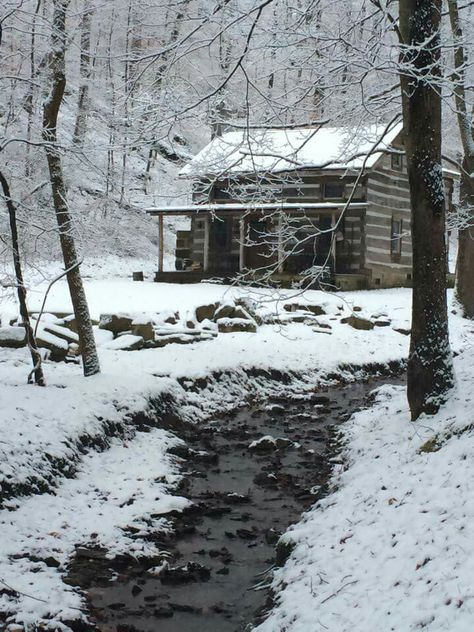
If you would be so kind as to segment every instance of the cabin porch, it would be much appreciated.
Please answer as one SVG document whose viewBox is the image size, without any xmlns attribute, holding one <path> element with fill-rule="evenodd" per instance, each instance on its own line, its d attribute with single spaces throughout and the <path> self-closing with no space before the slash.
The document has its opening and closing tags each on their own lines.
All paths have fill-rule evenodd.
<svg viewBox="0 0 474 632">
<path fill-rule="evenodd" d="M 191 283 L 213 278 L 230 279 L 241 273 L 256 281 L 264 277 L 279 285 L 290 285 L 296 281 L 308 279 L 308 270 L 320 269 L 326 280 L 343 289 L 360 289 L 367 286 L 367 280 L 361 269 L 361 242 L 362 224 L 366 204 L 355 203 L 346 208 L 343 203 L 296 204 L 262 204 L 249 207 L 243 204 L 226 203 L 221 205 L 214 204 L 147 209 L 148 213 L 158 222 L 159 242 L 158 270 L 155 276 L 156 282 Z M 189 216 L 191 229 L 177 232 L 175 271 L 164 271 L 163 266 L 164 216 Z"/>
</svg>

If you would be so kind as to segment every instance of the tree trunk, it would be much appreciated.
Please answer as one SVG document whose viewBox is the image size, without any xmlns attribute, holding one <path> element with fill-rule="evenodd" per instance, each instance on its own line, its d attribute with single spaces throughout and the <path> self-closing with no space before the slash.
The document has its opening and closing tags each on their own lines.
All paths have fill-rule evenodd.
<svg viewBox="0 0 474 632">
<path fill-rule="evenodd" d="M 472 176 L 474 172 L 474 130 L 472 122 L 472 115 L 468 108 L 466 89 L 466 69 L 470 66 L 463 43 L 463 31 L 459 14 L 458 0 L 448 0 L 451 29 L 455 45 L 454 55 L 455 69 L 453 76 L 456 110 L 459 130 L 464 153 L 463 170 L 461 177 L 459 238 L 457 266 L 456 295 L 463 309 L 464 317 L 474 318 L 474 180 Z"/>
<path fill-rule="evenodd" d="M 405 141 L 410 191 L 412 217 L 413 271 L 412 330 L 408 364 L 408 385 L 407 392 L 412 420 L 417 419 L 423 413 L 435 414 L 454 382 L 448 331 L 446 287 L 445 202 L 441 162 L 441 103 L 440 88 L 436 83 L 440 76 L 440 29 L 441 0 L 400 0 L 400 27 L 403 40 L 401 58 L 401 80 Z"/>
<path fill-rule="evenodd" d="M 76 319 L 79 339 L 82 352 L 84 376 L 90 376 L 100 372 L 99 362 L 85 293 L 80 272 L 73 234 L 73 225 L 67 202 L 67 193 L 63 175 L 61 160 L 57 148 L 57 123 L 59 110 L 63 97 L 66 83 L 65 72 L 66 24 L 66 12 L 69 0 L 53 0 L 54 10 L 51 38 L 52 59 L 51 64 L 51 92 L 44 104 L 43 111 L 43 138 L 46 144 L 46 153 L 50 177 L 54 206 L 59 230 L 60 240 L 65 267 L 69 271 L 67 275 L 68 285 Z"/>
<path fill-rule="evenodd" d="M 456 296 L 462 308 L 464 317 L 469 318 L 474 318 L 474 185 L 473 178 L 469 175 L 473 173 L 474 160 L 468 162 L 465 157 L 463 164 L 463 171 L 461 175 L 460 196 L 460 208 L 462 216 L 458 239 L 458 251 L 456 271 L 457 271 L 456 284 Z"/>
<path fill-rule="evenodd" d="M 9 215 L 9 219 L 12 243 L 13 260 L 16 280 L 17 294 L 22 322 L 25 329 L 27 342 L 31 356 L 33 365 L 33 369 L 30 375 L 34 375 L 35 383 L 41 386 L 45 386 L 45 380 L 43 372 L 41 355 L 38 349 L 33 329 L 30 320 L 27 306 L 26 295 L 20 256 L 19 251 L 19 244 L 18 231 L 16 217 L 16 210 L 11 197 L 8 182 L 4 176 L 0 171 L 0 184 L 2 185 L 3 193 Z"/>
<path fill-rule="evenodd" d="M 91 54 L 91 12 L 90 0 L 84 0 L 81 24 L 81 41 L 80 64 L 80 72 L 81 84 L 79 89 L 79 93 L 76 120 L 73 138 L 74 145 L 81 145 L 85 137 L 87 125 L 87 118 L 89 106 L 89 84 L 91 72 L 90 62 Z"/>
</svg>

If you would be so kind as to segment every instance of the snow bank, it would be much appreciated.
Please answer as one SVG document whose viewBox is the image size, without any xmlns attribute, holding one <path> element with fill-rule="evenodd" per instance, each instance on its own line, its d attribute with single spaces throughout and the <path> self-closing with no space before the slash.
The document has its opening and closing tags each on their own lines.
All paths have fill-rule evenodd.
<svg viewBox="0 0 474 632">
<path fill-rule="evenodd" d="M 471 628 L 474 617 L 472 586 L 474 577 L 474 559 L 471 553 L 471 526 L 474 520 L 474 497 L 470 490 L 474 485 L 474 430 L 472 426 L 472 380 L 473 372 L 472 349 L 468 348 L 455 362 L 458 379 L 458 391 L 436 417 L 424 417 L 416 423 L 410 423 L 404 388 L 388 386 L 379 389 L 374 407 L 356 414 L 342 429 L 347 443 L 344 470 L 339 464 L 334 471 L 334 493 L 320 502 L 283 537 L 297 545 L 284 568 L 276 572 L 273 587 L 276 592 L 276 606 L 266 621 L 257 628 L 258 632 L 305 632 L 320 630 L 332 632 L 406 632 L 424 629 L 434 632 L 465 632 Z"/>
</svg>

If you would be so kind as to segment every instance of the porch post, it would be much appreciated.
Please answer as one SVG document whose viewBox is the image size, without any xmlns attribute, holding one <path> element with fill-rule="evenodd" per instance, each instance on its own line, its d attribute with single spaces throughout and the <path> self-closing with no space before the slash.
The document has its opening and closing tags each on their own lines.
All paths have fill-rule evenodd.
<svg viewBox="0 0 474 632">
<path fill-rule="evenodd" d="M 336 221 L 336 215 L 337 214 L 333 213 L 331 219 L 331 226 L 332 230 L 331 235 L 331 256 L 333 267 L 333 272 L 335 275 L 336 271 L 336 235 L 335 231 Z"/>
<path fill-rule="evenodd" d="M 206 215 L 204 219 L 204 247 L 203 264 L 203 268 L 204 272 L 208 272 L 209 262 L 209 228 L 210 230 L 209 223 L 209 215 Z"/>
<path fill-rule="evenodd" d="M 282 232 L 283 228 L 282 215 L 281 211 L 278 215 L 278 223 L 277 230 L 278 232 L 277 237 L 278 243 L 277 247 L 278 269 L 278 273 L 281 274 L 283 273 L 284 256 L 283 237 Z"/>
<path fill-rule="evenodd" d="M 243 271 L 245 267 L 245 219 L 243 215 L 239 220 L 240 235 L 239 240 L 240 238 L 239 247 L 239 271 Z"/>
<path fill-rule="evenodd" d="M 159 215 L 159 251 L 158 266 L 158 270 L 160 273 L 163 272 L 164 254 L 164 222 L 163 215 Z"/>
</svg>

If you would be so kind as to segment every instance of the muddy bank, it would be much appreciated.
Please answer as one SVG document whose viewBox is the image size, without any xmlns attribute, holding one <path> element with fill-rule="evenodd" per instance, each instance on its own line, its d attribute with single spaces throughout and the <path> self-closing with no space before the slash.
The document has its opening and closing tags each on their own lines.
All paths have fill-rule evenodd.
<svg viewBox="0 0 474 632">
<path fill-rule="evenodd" d="M 174 432 L 187 442 L 176 450 L 186 475 L 180 493 L 190 498 L 194 504 L 185 513 L 173 516 L 174 533 L 166 537 L 161 534 L 150 536 L 163 553 L 158 557 L 138 563 L 125 558 L 109 562 L 103 552 L 81 549 L 70 571 L 69 581 L 87 590 L 92 618 L 100 631 L 107 632 L 159 631 L 164 632 L 235 632 L 251 629 L 254 622 L 264 614 L 269 597 L 267 588 L 273 566 L 284 561 L 285 551 L 276 547 L 279 535 L 300 518 L 302 512 L 327 492 L 327 483 L 337 455 L 337 426 L 366 402 L 367 394 L 377 384 L 373 381 L 329 388 L 323 392 L 271 398 L 263 404 L 226 414 L 198 427 L 173 422 Z"/>
</svg>

